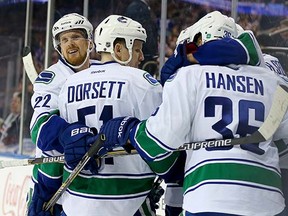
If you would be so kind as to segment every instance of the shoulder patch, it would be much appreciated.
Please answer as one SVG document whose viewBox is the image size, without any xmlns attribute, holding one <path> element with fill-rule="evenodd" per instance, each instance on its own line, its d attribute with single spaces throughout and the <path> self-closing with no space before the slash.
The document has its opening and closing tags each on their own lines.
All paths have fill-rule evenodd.
<svg viewBox="0 0 288 216">
<path fill-rule="evenodd" d="M 55 76 L 55 73 L 51 71 L 44 71 L 42 72 L 38 75 L 38 76 L 35 81 L 35 83 L 43 83 L 47 84 L 51 83 Z"/>
<path fill-rule="evenodd" d="M 143 74 L 143 76 L 150 84 L 155 85 L 155 86 L 161 84 L 159 82 L 148 73 L 147 72 Z"/>
</svg>

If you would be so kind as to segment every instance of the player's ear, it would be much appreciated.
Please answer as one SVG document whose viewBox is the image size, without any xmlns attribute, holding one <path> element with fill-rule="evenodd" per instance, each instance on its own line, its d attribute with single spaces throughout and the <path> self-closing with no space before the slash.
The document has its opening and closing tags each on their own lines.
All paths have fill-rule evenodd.
<svg viewBox="0 0 288 216">
<path fill-rule="evenodd" d="M 89 51 L 92 51 L 94 48 L 95 47 L 93 41 L 89 40 Z"/>
<path fill-rule="evenodd" d="M 121 54 L 122 44 L 118 43 L 116 43 L 114 48 L 114 52 L 115 54 L 118 58 L 118 60 L 121 56 Z"/>
</svg>

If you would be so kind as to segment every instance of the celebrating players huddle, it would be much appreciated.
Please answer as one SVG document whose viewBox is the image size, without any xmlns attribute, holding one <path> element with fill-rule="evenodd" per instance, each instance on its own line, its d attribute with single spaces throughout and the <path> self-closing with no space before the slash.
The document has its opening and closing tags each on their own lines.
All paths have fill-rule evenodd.
<svg viewBox="0 0 288 216">
<path fill-rule="evenodd" d="M 229 139 L 248 136 L 257 131 L 267 117 L 272 104 L 273 94 L 279 85 L 287 86 L 287 78 L 284 74 L 279 75 L 265 68 L 263 56 L 252 32 L 240 30 L 234 20 L 215 10 L 202 18 L 198 22 L 180 33 L 174 55 L 169 58 L 161 70 L 161 84 L 149 74 L 137 67 L 144 59 L 141 47 L 146 40 L 146 31 L 139 23 L 127 17 L 116 15 L 107 16 L 96 28 L 92 42 L 93 27 L 86 18 L 75 13 L 66 15 L 55 23 L 52 30 L 54 47 L 60 54 L 60 60 L 39 75 L 34 85 L 34 94 L 31 100 L 34 112 L 31 122 L 31 136 L 36 145 L 38 157 L 65 155 L 65 163 L 35 165 L 33 172 L 34 187 L 28 205 L 28 215 L 69 215 L 98 216 L 118 214 L 122 216 L 155 215 L 155 203 L 160 198 L 153 193 L 155 177 L 159 176 L 168 184 L 175 184 L 182 190 L 178 190 L 181 206 L 170 205 L 173 196 L 167 197 L 166 215 L 207 216 L 251 215 L 270 216 L 282 212 L 285 206 L 281 185 L 278 151 L 273 141 L 288 138 L 288 115 L 286 114 L 273 137 L 259 143 L 249 143 L 232 146 L 211 147 L 182 151 L 176 150 L 184 144 L 197 141 Z M 77 166 L 99 135 L 104 135 L 105 139 L 99 148 L 82 170 L 69 185 L 52 209 L 46 210 L 45 206 Z M 107 153 L 119 149 L 127 150 L 127 155 L 120 157 L 104 157 Z M 94 46 L 101 57 L 100 61 L 90 60 L 89 55 Z M 139 154 L 130 154 L 132 149 L 136 149 Z"/>
</svg>

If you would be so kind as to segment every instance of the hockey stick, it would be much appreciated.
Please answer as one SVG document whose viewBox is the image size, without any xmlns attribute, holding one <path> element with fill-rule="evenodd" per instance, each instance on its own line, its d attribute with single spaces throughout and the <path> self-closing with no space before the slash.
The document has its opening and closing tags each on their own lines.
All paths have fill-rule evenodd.
<svg viewBox="0 0 288 216">
<path fill-rule="evenodd" d="M 64 155 L 59 155 L 61 156 L 44 157 L 40 158 L 22 159 L 6 161 L 0 161 L 0 169 L 5 168 L 12 167 L 23 166 L 39 164 L 50 163 L 56 163 L 54 162 L 63 163 L 64 161 Z"/>
<path fill-rule="evenodd" d="M 68 187 L 81 171 L 90 159 L 92 157 L 96 154 L 101 147 L 106 138 L 104 134 L 100 134 L 97 139 L 88 151 L 70 174 L 66 180 L 64 181 L 60 187 L 53 196 L 43 208 L 46 211 L 48 211 L 57 201 L 65 191 Z"/>
<path fill-rule="evenodd" d="M 23 52 L 22 59 L 25 70 L 28 77 L 32 84 L 34 83 L 38 75 L 38 74 L 34 66 L 33 60 L 30 48 L 31 47 L 28 46 L 24 47 Z"/>
<path fill-rule="evenodd" d="M 272 137 L 275 132 L 279 126 L 287 110 L 288 104 L 288 89 L 286 86 L 280 85 L 274 94 L 273 102 L 270 110 L 266 119 L 260 128 L 250 136 L 243 137 L 239 138 L 228 139 L 224 139 L 186 143 L 177 149 L 178 151 L 189 150 L 197 150 L 201 148 L 212 147 L 230 146 L 233 145 L 242 144 L 257 143 L 265 141 Z M 7 161 L 0 161 L 0 168 L 29 165 L 45 163 L 63 162 L 65 156 L 61 155 L 61 156 L 48 157 L 42 158 L 27 159 Z M 129 155 L 125 150 L 115 150 L 111 152 L 108 152 L 104 157 L 110 157 L 122 155 Z M 136 150 L 132 150 L 131 154 L 137 154 Z"/>
<path fill-rule="evenodd" d="M 40 164 L 55 163 L 64 163 L 64 155 L 60 155 L 58 156 L 54 156 L 37 158 L 25 159 L 20 159 L 5 161 L 0 161 L 0 169 L 11 167 L 23 166 Z M 129 154 L 124 150 L 114 150 L 101 157 L 101 158 L 122 156 L 134 154 L 137 154 L 137 151 L 133 149 Z"/>
</svg>

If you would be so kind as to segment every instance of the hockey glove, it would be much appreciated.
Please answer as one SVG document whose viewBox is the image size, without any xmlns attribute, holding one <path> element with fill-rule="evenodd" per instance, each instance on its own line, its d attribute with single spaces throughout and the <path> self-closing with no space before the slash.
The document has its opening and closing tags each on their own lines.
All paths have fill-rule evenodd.
<svg viewBox="0 0 288 216">
<path fill-rule="evenodd" d="M 131 129 L 135 126 L 141 121 L 136 118 L 132 117 L 127 116 L 129 117 L 120 117 L 109 120 L 107 123 L 103 124 L 100 130 L 99 134 L 105 134 L 106 138 L 106 140 L 103 145 L 98 152 L 98 155 L 101 156 L 105 155 L 107 152 L 112 150 L 117 147 L 122 146 L 128 153 L 132 150 L 131 146 L 127 145 L 126 144 L 128 140 Z"/>
<path fill-rule="evenodd" d="M 186 46 L 185 45 L 186 49 L 186 55 L 191 53 L 192 54 L 196 53 L 198 49 L 198 47 L 196 43 L 192 42 L 188 43 L 184 43 Z"/>
<path fill-rule="evenodd" d="M 153 186 L 149 194 L 148 193 L 148 197 L 150 201 L 150 205 L 152 210 L 154 211 L 159 208 L 159 203 L 160 199 L 164 193 L 164 189 L 159 185 L 158 185 L 156 181 Z"/>
<path fill-rule="evenodd" d="M 184 44 L 178 44 L 178 45 L 174 51 L 174 54 L 168 58 L 168 59 L 163 66 L 161 70 L 160 78 L 160 82 L 163 87 L 167 79 L 177 71 L 180 67 L 191 65 L 191 63 L 187 58 L 187 53 L 186 46 L 191 54 L 196 49 L 195 46 L 190 45 L 190 42 L 188 47 L 186 43 L 182 43 Z"/>
<path fill-rule="evenodd" d="M 69 124 L 63 131 L 59 137 L 59 140 L 64 149 L 65 163 L 72 169 L 74 169 L 89 149 L 95 140 L 95 135 L 92 130 L 92 129 L 80 123 L 76 122 L 76 123 Z M 85 165 L 84 170 L 90 170 L 91 173 L 96 174 L 99 168 L 99 166 L 94 158 L 91 158 L 87 164 Z"/>
<path fill-rule="evenodd" d="M 37 182 L 34 187 L 33 196 L 30 204 L 28 208 L 28 216 L 45 216 L 60 215 L 61 211 L 62 211 L 62 207 L 59 205 L 58 204 L 54 205 L 52 210 L 46 211 L 43 210 L 44 208 L 45 203 L 50 199 L 46 198 L 48 197 L 44 198 L 43 194 L 45 194 L 45 189 L 41 188 L 41 187 Z M 53 214 L 51 213 L 52 211 L 53 213 Z"/>
<path fill-rule="evenodd" d="M 176 207 L 170 206 L 166 204 L 165 207 L 165 216 L 168 216 L 181 215 L 182 210 L 183 211 L 182 207 Z"/>
</svg>

